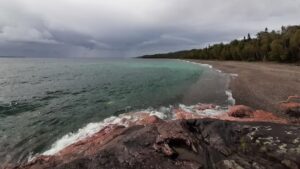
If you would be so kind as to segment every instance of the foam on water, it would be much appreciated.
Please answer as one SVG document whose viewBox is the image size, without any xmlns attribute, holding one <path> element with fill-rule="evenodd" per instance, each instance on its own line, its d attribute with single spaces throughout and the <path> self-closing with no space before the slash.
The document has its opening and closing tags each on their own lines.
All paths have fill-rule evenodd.
<svg viewBox="0 0 300 169">
<path fill-rule="evenodd" d="M 233 99 L 232 91 L 230 90 L 226 90 L 225 93 L 228 97 L 228 101 L 230 103 L 228 104 L 235 105 L 236 102 L 234 98 Z"/>
<path fill-rule="evenodd" d="M 178 59 L 178 60 L 182 61 L 193 64 L 199 65 L 210 68 L 213 68 L 213 66 L 209 64 L 206 64 L 194 62 L 186 60 L 182 60 Z"/>
<path fill-rule="evenodd" d="M 12 59 L 5 61 L 0 61 L 2 70 L 0 74 L 2 79 L 0 87 L 4 97 L 0 97 L 0 121 L 1 126 L 0 135 L 9 136 L 13 133 L 14 137 L 4 137 L 0 142 L 0 160 L 8 163 L 25 162 L 30 154 L 42 153 L 46 155 L 54 154 L 69 145 L 92 135 L 110 124 L 128 125 L 124 118 L 134 121 L 138 119 L 137 115 L 124 114 L 123 117 L 117 116 L 121 113 L 128 112 L 137 108 L 157 107 L 161 105 L 177 104 L 182 102 L 186 104 L 193 104 L 197 101 L 206 103 L 215 101 L 215 104 L 226 105 L 228 104 L 225 92 L 227 88 L 228 74 L 220 74 L 210 65 L 191 62 L 187 63 L 181 61 L 167 60 L 151 60 L 129 59 L 124 60 L 88 59 L 50 59 L 46 61 L 38 59 Z M 172 112 L 173 107 L 164 107 L 159 109 L 146 109 L 148 114 L 158 116 L 163 119 L 172 119 L 176 117 Z M 197 111 L 190 107 L 191 113 L 212 114 L 215 110 Z M 201 93 L 202 89 L 206 94 L 200 97 L 195 92 Z M 72 125 L 65 125 L 72 121 Z M 127 107 L 129 104 L 133 108 Z M 214 89 L 218 90 L 217 94 Z"/>
<path fill-rule="evenodd" d="M 169 108 L 163 107 L 158 110 L 155 110 L 151 108 L 149 108 L 145 110 L 134 113 L 130 113 L 122 114 L 118 116 L 112 116 L 103 120 L 103 121 L 95 123 L 90 123 L 76 132 L 67 134 L 58 140 L 53 144 L 49 150 L 45 151 L 42 155 L 53 155 L 57 153 L 66 147 L 74 143 L 89 137 L 98 132 L 105 127 L 109 125 L 113 125 L 115 124 L 127 127 L 128 126 L 130 122 L 135 122 L 142 119 L 143 118 L 142 113 L 146 113 L 150 116 L 154 115 L 164 120 L 170 120 L 174 118 L 170 113 L 171 107 Z"/>
<path fill-rule="evenodd" d="M 180 103 L 179 107 L 186 112 L 197 115 L 200 115 L 204 117 L 214 117 L 219 115 L 227 110 L 227 108 L 225 107 L 216 106 L 215 108 L 210 108 L 202 110 L 197 109 L 197 105 L 188 106 L 181 104 Z"/>
<path fill-rule="evenodd" d="M 101 122 L 95 123 L 90 123 L 84 127 L 80 129 L 76 132 L 74 133 L 70 133 L 64 136 L 53 144 L 49 150 L 48 150 L 41 154 L 44 155 L 51 155 L 55 154 L 64 148 L 72 144 L 90 136 L 91 136 L 96 133 L 102 129 L 106 126 L 110 124 L 118 124 L 127 126 L 125 125 L 127 124 L 122 124 L 121 118 L 113 116 L 111 117 L 110 117 Z"/>
<path fill-rule="evenodd" d="M 233 99 L 232 91 L 230 90 L 226 90 L 225 93 L 227 95 L 228 99 L 229 105 L 235 105 L 236 102 L 234 98 Z M 220 70 L 215 68 L 214 69 L 212 65 L 199 63 L 185 60 L 180 60 L 182 61 L 189 62 L 187 63 L 197 64 L 199 65 L 208 67 L 212 69 L 212 68 L 216 71 L 220 73 L 224 73 Z M 230 75 L 230 77 L 234 78 L 238 77 L 238 74 L 232 73 L 228 74 Z"/>
<path fill-rule="evenodd" d="M 135 112 L 127 113 L 116 116 L 109 117 L 100 122 L 92 123 L 88 124 L 84 127 L 75 132 L 67 134 L 58 140 L 52 145 L 50 149 L 42 153 L 42 155 L 53 155 L 70 145 L 77 142 L 89 137 L 98 132 L 105 127 L 109 125 L 115 125 L 115 124 L 127 127 L 129 123 L 138 121 L 144 118 L 145 113 L 150 116 L 154 115 L 164 120 L 172 120 L 176 119 L 176 114 L 174 110 L 180 109 L 191 114 L 200 115 L 204 117 L 212 117 L 217 116 L 224 112 L 229 108 L 225 107 L 216 106 L 215 108 L 210 108 L 202 110 L 197 108 L 199 104 L 188 106 L 180 104 L 177 106 L 162 107 L 158 109 L 149 108 L 144 110 L 142 110 Z M 228 97 L 229 105 L 235 105 L 235 100 L 232 96 L 231 90 L 227 90 L 225 93 Z M 212 69 L 213 68 L 211 65 L 192 62 L 183 60 L 184 61 L 190 63 L 208 67 Z M 222 73 L 222 71 L 217 69 L 213 69 L 218 72 Z M 232 74 L 233 77 L 237 76 L 236 74 Z"/>
<path fill-rule="evenodd" d="M 173 105 L 168 107 L 162 107 L 156 110 L 157 109 L 150 108 L 131 113 L 122 114 L 118 116 L 114 116 L 107 118 L 100 122 L 94 123 L 90 123 L 76 132 L 67 134 L 58 140 L 52 145 L 50 149 L 42 153 L 42 155 L 53 155 L 70 145 L 77 142 L 89 137 L 98 132 L 102 129 L 107 126 L 116 124 L 122 126 L 128 127 L 130 122 L 136 122 L 144 118 L 146 114 L 150 116 L 154 115 L 164 120 L 176 120 L 175 111 L 176 109 Z M 216 116 L 224 112 L 227 108 L 222 108 L 218 106 L 215 108 L 202 110 L 198 110 L 196 105 L 188 106 L 181 104 L 176 108 L 179 108 L 186 112 L 207 117 L 211 117 Z M 33 157 L 28 160 L 34 159 Z"/>
</svg>

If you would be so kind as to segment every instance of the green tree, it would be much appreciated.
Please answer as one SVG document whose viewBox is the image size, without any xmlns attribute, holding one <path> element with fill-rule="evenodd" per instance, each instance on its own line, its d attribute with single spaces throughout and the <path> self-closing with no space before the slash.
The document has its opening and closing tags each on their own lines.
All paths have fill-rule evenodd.
<svg viewBox="0 0 300 169">
<path fill-rule="evenodd" d="M 285 59 L 286 57 L 284 49 L 282 40 L 278 39 L 274 40 L 273 40 L 271 44 L 271 49 L 270 56 L 271 60 L 276 61 L 286 60 Z"/>
<path fill-rule="evenodd" d="M 248 43 L 246 44 L 245 45 L 242 51 L 242 60 L 247 61 L 254 61 L 255 59 L 255 49 L 253 44 Z"/>
<path fill-rule="evenodd" d="M 291 60 L 296 61 L 300 61 L 300 28 L 299 31 L 298 29 L 292 37 L 291 36 L 290 43 L 290 50 L 293 57 L 293 59 Z"/>
<path fill-rule="evenodd" d="M 209 45 L 208 47 L 201 49 L 195 49 L 187 51 L 182 51 L 171 53 L 151 55 L 144 56 L 147 58 L 155 57 L 170 58 L 183 58 L 206 59 L 233 60 L 258 61 L 270 61 L 289 62 L 293 62 L 300 61 L 300 26 L 282 26 L 281 30 L 269 32 L 268 28 L 265 28 L 265 30 L 257 34 L 256 38 L 254 38 L 249 34 L 241 40 L 233 40 L 228 44 L 218 43 L 220 44 Z"/>
</svg>

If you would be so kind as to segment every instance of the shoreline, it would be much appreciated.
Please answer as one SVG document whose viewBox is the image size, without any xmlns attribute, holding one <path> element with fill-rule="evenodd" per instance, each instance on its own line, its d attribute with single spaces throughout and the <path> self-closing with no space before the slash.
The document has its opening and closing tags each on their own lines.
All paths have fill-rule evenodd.
<svg viewBox="0 0 300 169">
<path fill-rule="evenodd" d="M 162 163 L 167 168 L 195 168 L 193 166 L 211 166 L 216 165 L 223 169 L 226 165 L 242 166 L 246 168 L 253 168 L 252 161 L 265 167 L 275 163 L 279 167 L 296 165 L 300 158 L 299 144 L 299 123 L 263 110 L 257 108 L 250 104 L 244 104 L 252 107 L 239 105 L 231 106 L 226 109 L 214 104 L 198 104 L 191 106 L 180 105 L 176 107 L 170 107 L 164 110 L 148 109 L 136 112 L 130 112 L 106 119 L 98 123 L 92 123 L 72 134 L 57 141 L 52 148 L 41 154 L 34 155 L 27 163 L 13 164 L 7 164 L 7 168 L 11 169 L 60 168 L 92 168 L 96 166 L 103 168 L 145 168 L 145 161 L 152 168 L 161 168 Z M 262 82 L 266 83 L 266 77 L 259 76 L 255 72 L 260 70 L 259 66 L 275 71 L 276 64 L 269 66 L 261 65 L 257 66 L 256 63 L 216 62 L 190 61 L 199 64 L 204 64 L 218 71 L 231 74 L 232 79 L 229 87 L 238 105 L 241 98 L 234 94 L 240 92 L 244 94 L 242 97 L 253 101 L 254 97 L 243 93 L 248 86 L 242 83 L 246 79 L 252 78 L 257 75 Z M 280 72 L 295 72 L 298 77 L 299 70 L 289 67 Z M 260 158 L 246 158 L 247 152 L 254 154 Z M 149 157 L 155 158 L 155 161 L 162 160 L 156 166 L 152 166 L 153 162 Z M 215 156 L 217 160 L 208 160 L 206 155 Z M 274 79 L 282 74 L 277 72 L 272 78 Z M 287 144 L 288 150 L 280 144 L 275 143 Z M 224 136 L 224 130 L 228 133 L 236 133 Z M 273 155 L 266 157 L 265 151 Z M 233 153 L 242 151 L 245 155 Z M 267 81 L 276 85 L 275 81 Z M 287 99 L 282 94 L 283 100 Z M 206 141 L 209 144 L 201 144 Z M 256 151 L 258 147 L 262 151 Z M 243 166 L 248 162 L 249 166 Z M 299 88 L 293 87 L 294 91 Z M 86 133 L 91 130 L 95 132 Z M 266 150 L 265 144 L 269 146 Z M 297 150 L 296 154 L 291 152 Z M 286 161 L 282 159 L 283 154 Z M 294 81 L 289 81 L 289 85 Z M 279 96 L 274 92 L 274 96 Z M 176 166 L 174 162 L 169 161 L 176 161 Z"/>
<path fill-rule="evenodd" d="M 300 67 L 295 65 L 282 64 L 274 63 L 252 62 L 226 61 L 217 61 L 195 60 L 185 60 L 191 62 L 211 65 L 214 69 L 221 70 L 222 72 L 231 74 L 238 75 L 231 79 L 229 86 L 237 105 L 246 105 L 252 107 L 256 109 L 260 109 L 280 114 L 278 104 L 281 102 L 286 100 L 289 96 L 300 95 Z"/>
<path fill-rule="evenodd" d="M 129 113 L 134 113 L 132 112 L 128 112 L 124 114 L 121 114 L 121 117 L 116 116 L 118 117 L 112 116 L 107 118 L 102 121 L 95 123 L 89 124 L 82 128 L 78 129 L 78 131 L 73 133 L 69 133 L 65 135 L 61 138 L 55 141 L 52 145 L 50 149 L 42 153 L 42 155 L 53 155 L 55 154 L 66 147 L 79 141 L 86 138 L 86 137 L 81 138 L 78 136 L 83 135 L 87 135 L 88 138 L 98 132 L 93 133 L 89 133 L 90 127 L 91 129 L 92 127 L 93 131 L 100 131 L 101 129 L 102 127 L 116 124 L 122 125 L 124 121 L 120 120 L 123 119 L 122 115 L 125 115 Z M 205 62 L 197 60 L 182 60 L 185 61 L 195 64 L 200 64 L 216 70 L 218 72 L 229 73 L 231 79 L 229 82 L 229 90 L 226 91 L 226 95 L 228 96 L 228 100 L 232 100 L 233 103 L 242 104 L 238 101 L 237 100 L 241 98 L 237 98 L 234 94 L 238 88 L 232 88 L 232 84 L 231 84 L 233 80 L 238 79 L 238 72 L 228 72 L 223 68 L 219 66 L 219 67 L 215 66 L 217 65 L 211 61 Z M 259 108 L 252 106 L 254 105 L 247 104 L 243 104 L 249 106 L 255 109 L 260 109 L 265 110 L 270 112 L 274 112 L 275 111 L 271 111 L 264 108 Z M 162 113 L 157 109 L 154 109 L 151 111 L 147 113 L 153 115 L 153 112 Z M 157 116 L 161 119 L 166 120 L 173 120 L 175 119 L 170 119 L 162 118 L 162 115 L 158 115 L 154 113 Z M 183 104 L 179 104 L 187 107 L 191 107 L 199 105 L 199 103 L 197 103 L 191 106 L 187 106 Z M 145 113 L 149 110 L 146 108 L 145 110 L 141 111 L 141 112 Z M 215 109 L 211 109 L 211 111 L 220 111 L 220 110 Z M 139 116 L 135 116 L 137 117 L 132 117 L 128 119 L 134 119 Z M 194 108 L 193 107 L 194 111 L 198 109 L 199 108 Z M 227 110 L 223 109 L 221 111 L 226 112 L 226 111 Z M 226 118 L 222 120 L 231 120 L 227 118 Z M 202 118 L 204 117 L 196 116 L 195 117 Z M 66 140 L 68 140 L 68 144 L 66 144 Z M 188 110 L 189 113 L 192 110 Z M 287 98 L 286 96 L 283 100 Z M 206 115 L 206 117 L 210 117 L 208 116 Z M 223 118 L 217 117 L 221 119 Z M 129 121 L 125 121 L 126 123 Z M 125 124 L 124 122 L 124 126 L 126 126 Z M 99 129 L 95 130 L 95 128 Z M 168 108 L 170 107 L 165 107 Z M 236 120 L 238 119 L 233 119 Z"/>
<path fill-rule="evenodd" d="M 176 120 L 166 121 L 161 119 L 156 116 L 146 116 L 129 126 L 113 125 L 106 126 L 101 130 L 93 135 L 69 146 L 54 155 L 42 155 L 25 164 L 5 167 L 7 169 L 66 168 L 72 169 L 83 168 L 114 168 L 118 169 L 145 168 L 183 168 L 192 169 L 204 166 L 220 166 L 218 168 L 241 168 L 249 169 L 259 164 L 260 168 L 264 168 L 275 165 L 278 168 L 284 168 L 298 165 L 300 157 L 299 143 L 300 125 L 288 125 L 279 118 L 276 123 L 270 123 L 269 120 L 275 117 L 271 115 L 264 121 L 251 120 L 251 121 L 235 118 L 231 119 L 205 118 L 194 117 L 190 116 L 188 112 L 177 112 L 180 118 Z M 225 136 L 224 133 L 232 133 Z M 248 155 L 253 153 L 253 157 Z M 258 111 L 257 115 L 262 114 Z"/>
</svg>

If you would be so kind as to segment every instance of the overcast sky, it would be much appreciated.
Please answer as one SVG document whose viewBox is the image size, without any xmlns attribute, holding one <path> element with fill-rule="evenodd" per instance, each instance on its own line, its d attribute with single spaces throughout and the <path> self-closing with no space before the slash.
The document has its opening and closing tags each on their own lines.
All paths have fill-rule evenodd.
<svg viewBox="0 0 300 169">
<path fill-rule="evenodd" d="M 185 49 L 199 48 L 217 42 L 226 42 L 232 39 L 242 37 L 249 32 L 253 34 L 267 27 L 271 29 L 280 29 L 281 25 L 291 25 L 300 24 L 300 0 L 0 0 L 0 56 L 22 56 L 45 57 L 128 57 L 161 52 L 175 51 Z"/>
</svg>

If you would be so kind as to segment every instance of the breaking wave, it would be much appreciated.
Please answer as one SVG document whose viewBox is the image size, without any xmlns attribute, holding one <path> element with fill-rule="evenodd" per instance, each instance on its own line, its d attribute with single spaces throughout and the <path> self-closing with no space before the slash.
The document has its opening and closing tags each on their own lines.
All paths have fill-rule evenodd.
<svg viewBox="0 0 300 169">
<path fill-rule="evenodd" d="M 54 155 L 68 146 L 82 140 L 92 136 L 107 126 L 112 125 L 118 125 L 128 127 L 132 123 L 142 120 L 146 116 L 150 116 L 154 115 L 164 120 L 176 120 L 176 111 L 181 110 L 195 115 L 199 115 L 203 117 L 215 117 L 228 110 L 227 106 L 223 107 L 219 106 L 208 107 L 203 109 L 199 109 L 199 105 L 204 105 L 200 103 L 198 104 L 189 106 L 182 104 L 176 106 L 162 107 L 158 109 L 148 108 L 148 109 L 117 115 L 119 116 L 112 116 L 107 118 L 100 122 L 89 123 L 84 127 L 75 132 L 69 133 L 64 136 L 56 141 L 50 148 L 50 149 L 42 153 L 41 155 Z M 235 101 L 230 90 L 226 90 L 225 93 L 228 98 L 228 106 L 234 105 Z M 192 62 L 183 60 L 186 62 L 199 65 L 208 67 L 213 68 L 211 65 Z M 223 73 L 221 70 L 215 69 L 217 72 Z M 235 77 L 238 75 L 234 74 L 229 76 Z M 29 159 L 30 161 L 34 159 L 34 157 Z"/>
<path fill-rule="evenodd" d="M 105 127 L 109 125 L 118 125 L 127 127 L 131 123 L 137 122 L 145 117 L 145 114 L 149 116 L 155 115 L 156 116 L 163 120 L 172 120 L 176 119 L 176 110 L 180 109 L 191 114 L 200 115 L 204 117 L 213 117 L 219 115 L 228 109 L 228 107 L 219 107 L 221 106 L 210 107 L 203 109 L 198 109 L 199 105 L 204 105 L 200 103 L 198 104 L 189 106 L 182 104 L 180 104 L 177 106 L 162 107 L 158 109 L 149 108 L 144 110 L 140 110 L 135 112 L 127 113 L 109 117 L 100 122 L 89 123 L 84 127 L 75 132 L 69 133 L 59 139 L 52 145 L 50 149 L 42 153 L 42 155 L 53 155 L 70 145 L 77 142 L 89 137 L 98 132 Z M 228 106 L 234 105 L 235 101 L 230 90 L 226 90 L 225 93 L 228 98 Z M 203 66 L 213 68 L 211 65 L 207 64 L 197 63 L 189 61 L 183 60 L 186 62 Z M 235 73 L 229 76 L 235 77 L 237 76 Z M 222 70 L 214 69 L 219 72 L 222 73 Z M 35 158 L 30 158 L 31 160 Z"/>
<path fill-rule="evenodd" d="M 150 116 L 154 115 L 164 120 L 176 120 L 176 111 L 181 110 L 196 115 L 200 115 L 204 117 L 213 117 L 219 115 L 227 110 L 227 107 L 222 107 L 218 106 L 208 107 L 203 109 L 199 109 L 199 105 L 200 106 L 204 104 L 199 104 L 188 106 L 181 104 L 177 106 L 162 107 L 158 109 L 149 108 L 144 110 L 122 114 L 118 116 L 112 116 L 107 118 L 100 122 L 92 123 L 87 124 L 86 126 L 73 133 L 69 133 L 59 139 L 52 145 L 50 149 L 42 153 L 42 155 L 53 155 L 70 145 L 77 142 L 89 137 L 98 132 L 102 129 L 107 126 L 116 124 L 122 126 L 128 127 L 130 123 L 133 123 L 143 119 L 146 116 Z M 32 160 L 33 158 L 29 159 Z"/>
</svg>

